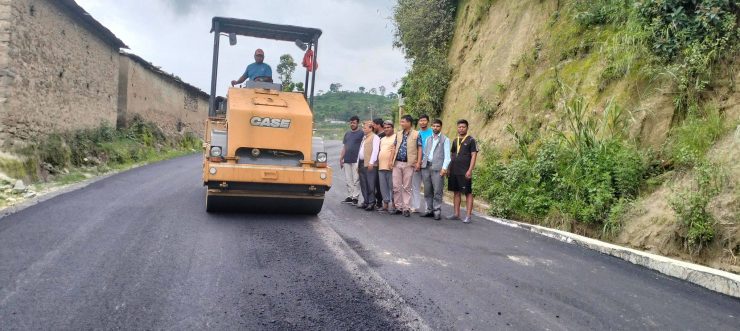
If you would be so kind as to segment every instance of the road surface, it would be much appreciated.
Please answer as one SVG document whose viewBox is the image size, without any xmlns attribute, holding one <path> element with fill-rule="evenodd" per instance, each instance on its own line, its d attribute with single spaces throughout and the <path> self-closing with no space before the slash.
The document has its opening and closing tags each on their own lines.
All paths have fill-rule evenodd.
<svg viewBox="0 0 740 331">
<path fill-rule="evenodd" d="M 470 224 L 413 217 L 390 216 L 361 210 L 338 202 L 346 196 L 337 161 L 339 145 L 331 142 L 328 148 L 335 171 L 334 187 L 329 193 L 322 212 L 317 216 L 205 214 L 200 157 L 189 156 L 142 167 L 98 181 L 82 189 L 67 193 L 0 219 L 0 330 L 60 329 L 332 329 L 400 329 L 415 328 L 483 330 L 678 329 L 740 330 L 740 301 L 586 249 L 477 218 Z"/>
</svg>

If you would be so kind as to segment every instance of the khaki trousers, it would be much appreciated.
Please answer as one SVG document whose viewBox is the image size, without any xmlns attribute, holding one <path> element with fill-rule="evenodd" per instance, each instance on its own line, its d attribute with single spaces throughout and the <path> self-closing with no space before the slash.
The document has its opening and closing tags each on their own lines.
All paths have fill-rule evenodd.
<svg viewBox="0 0 740 331">
<path fill-rule="evenodd" d="M 397 210 L 404 211 L 410 210 L 411 197 L 412 191 L 412 178 L 414 174 L 414 168 L 411 163 L 396 161 L 393 170 L 393 198 L 395 207 Z"/>
</svg>

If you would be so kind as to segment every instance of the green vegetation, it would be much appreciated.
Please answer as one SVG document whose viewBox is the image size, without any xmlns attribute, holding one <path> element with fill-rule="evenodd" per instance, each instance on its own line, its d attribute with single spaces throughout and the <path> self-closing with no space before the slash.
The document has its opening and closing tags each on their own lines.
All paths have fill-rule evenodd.
<svg viewBox="0 0 740 331">
<path fill-rule="evenodd" d="M 314 107 L 315 121 L 320 124 L 326 120 L 330 120 L 347 121 L 351 116 L 356 115 L 363 119 L 370 119 L 371 115 L 375 117 L 390 118 L 394 109 L 397 107 L 397 100 L 391 96 L 391 97 L 374 94 L 348 91 L 339 91 L 337 92 L 329 92 L 315 97 Z"/>
<path fill-rule="evenodd" d="M 630 69 L 629 65 L 634 56 L 643 52 L 635 52 L 636 48 L 648 49 L 651 55 L 648 61 L 655 73 L 663 74 L 675 81 L 679 93 L 675 98 L 675 105 L 680 114 L 686 115 L 691 108 L 697 108 L 701 100 L 701 95 L 708 88 L 722 61 L 737 55 L 740 48 L 740 29 L 738 25 L 740 6 L 736 1 L 726 0 L 577 0 L 574 4 L 575 13 L 574 18 L 583 30 L 603 27 L 617 29 L 619 38 L 612 44 L 623 50 L 615 52 L 616 58 L 612 58 L 614 65 L 607 67 L 602 76 L 604 81 L 608 82 L 624 76 Z"/>
<path fill-rule="evenodd" d="M 686 249 L 694 255 L 718 237 L 718 223 L 709 211 L 710 202 L 727 187 L 721 177 L 723 165 L 708 161 L 707 154 L 719 139 L 740 124 L 739 120 L 725 117 L 723 108 L 716 106 L 716 91 L 729 81 L 730 92 L 735 92 L 732 78 L 737 67 L 733 62 L 740 53 L 740 6 L 735 0 L 571 0 L 560 2 L 545 32 L 537 37 L 533 49 L 523 53 L 513 66 L 507 100 L 518 98 L 529 113 L 515 117 L 507 128 L 515 147 L 488 146 L 484 152 L 484 160 L 477 170 L 479 182 L 475 192 L 490 202 L 492 215 L 548 224 L 569 224 L 600 230 L 601 236 L 610 237 L 618 234 L 628 213 L 641 199 L 663 185 L 673 189 L 670 204 L 684 233 L 680 234 Z M 667 140 L 663 145 L 644 148 L 635 132 L 632 118 L 646 93 L 653 96 L 656 89 L 672 97 L 675 110 Z M 485 120 L 498 120 L 496 116 L 507 87 L 483 87 L 486 93 L 478 95 L 473 111 L 482 114 Z M 470 34 L 479 30 L 481 8 L 492 11 L 491 1 L 478 0 L 469 7 L 474 16 L 462 39 L 470 43 Z M 480 65 L 483 57 L 478 54 L 474 65 Z M 566 91 L 564 83 L 573 87 Z"/>
<path fill-rule="evenodd" d="M 346 121 L 352 116 L 357 115 L 362 120 L 366 120 L 372 117 L 376 118 L 393 119 L 396 113 L 398 101 L 395 94 L 383 95 L 386 88 L 382 86 L 377 89 L 381 91 L 381 95 L 368 93 L 347 91 L 339 91 L 341 84 L 335 83 L 330 87 L 330 91 L 335 88 L 336 92 L 328 92 L 315 97 L 314 109 L 316 134 L 326 139 L 341 139 L 348 127 Z"/>
<path fill-rule="evenodd" d="M 718 109 L 712 107 L 702 112 L 696 111 L 691 111 L 681 125 L 673 129 L 670 139 L 667 144 L 667 152 L 670 159 L 674 162 L 676 167 L 687 169 L 700 164 L 704 161 L 704 157 L 711 146 L 725 133 L 733 126 L 726 119 L 722 117 Z"/>
<path fill-rule="evenodd" d="M 688 187 L 680 191 L 673 196 L 669 202 L 686 231 L 682 236 L 684 241 L 684 247 L 692 253 L 697 253 L 710 242 L 715 238 L 715 218 L 708 212 L 707 207 L 709 203 L 722 189 L 720 177 L 718 174 L 718 166 L 707 163 L 703 163 L 695 168 L 696 178 Z"/>
<path fill-rule="evenodd" d="M 406 99 L 406 108 L 410 113 L 418 115 L 424 113 L 434 117 L 441 114 L 444 102 L 444 98 L 452 72 L 447 60 L 447 55 L 454 31 L 457 2 L 450 0 L 399 0 L 394 10 L 393 20 L 396 28 L 394 45 L 404 51 L 408 59 L 412 61 L 412 68 L 402 80 L 402 85 L 399 91 Z"/>
<path fill-rule="evenodd" d="M 501 217 L 511 217 L 531 221 L 537 221 L 550 217 L 565 218 L 588 224 L 603 226 L 612 213 L 618 212 L 615 207 L 622 208 L 625 203 L 635 198 L 647 168 L 644 157 L 634 144 L 623 139 L 628 120 L 621 109 L 612 103 L 599 118 L 587 117 L 590 110 L 581 97 L 573 95 L 565 106 L 564 124 L 568 130 L 551 130 L 541 137 L 534 131 L 520 133 L 510 126 L 509 131 L 515 140 L 517 149 L 506 156 L 490 150 L 485 153 L 485 161 L 478 171 L 478 177 L 481 184 L 476 187 L 478 193 L 491 203 L 491 214 Z"/>
<path fill-rule="evenodd" d="M 114 169 L 122 169 L 137 163 L 154 161 L 201 150 L 201 139 L 190 133 L 175 138 L 166 136 L 156 125 L 144 121 L 138 117 L 133 119 L 128 127 L 119 129 L 103 124 L 97 128 L 50 135 L 17 151 L 19 159 L 0 159 L 0 171 L 13 178 L 22 179 L 27 182 L 48 181 L 57 181 L 68 182 L 84 177 L 81 173 L 101 173 Z"/>
</svg>

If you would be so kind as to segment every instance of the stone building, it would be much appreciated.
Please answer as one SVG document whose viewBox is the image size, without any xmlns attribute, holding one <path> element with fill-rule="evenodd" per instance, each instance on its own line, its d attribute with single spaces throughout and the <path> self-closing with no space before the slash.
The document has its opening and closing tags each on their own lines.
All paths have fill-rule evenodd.
<svg viewBox="0 0 740 331">
<path fill-rule="evenodd" d="M 205 122 L 208 112 L 208 103 L 209 95 L 196 87 L 184 82 L 178 77 L 163 71 L 140 57 L 130 53 L 122 52 L 120 58 L 120 63 L 118 105 L 118 126 L 125 126 L 133 116 L 138 115 L 145 120 L 156 123 L 167 134 L 175 134 L 187 132 L 193 132 L 202 136 Z"/>
<path fill-rule="evenodd" d="M 174 134 L 189 131 L 201 134 L 207 113 L 208 95 L 199 89 L 184 82 L 175 76 L 164 72 L 138 56 L 120 51 L 129 48 L 111 32 L 72 0 L 0 0 L 0 151 L 19 141 L 32 142 L 45 134 L 97 127 L 103 124 L 122 126 L 136 114 L 159 125 L 166 133 Z"/>
<path fill-rule="evenodd" d="M 2 0 L 0 4 L 0 147 L 6 141 L 24 140 L 28 141 L 46 133 L 97 126 L 104 122 L 114 124 L 117 118 L 119 57 L 119 49 L 127 47 L 121 40 L 71 0 Z"/>
</svg>

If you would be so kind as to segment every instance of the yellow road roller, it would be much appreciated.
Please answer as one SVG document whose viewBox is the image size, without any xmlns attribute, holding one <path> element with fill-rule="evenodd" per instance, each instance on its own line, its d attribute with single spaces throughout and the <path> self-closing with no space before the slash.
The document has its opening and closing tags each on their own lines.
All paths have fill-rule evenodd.
<svg viewBox="0 0 740 331">
<path fill-rule="evenodd" d="M 332 173 L 322 139 L 313 136 L 313 104 L 318 40 L 321 34 L 319 29 L 282 25 L 232 18 L 214 17 L 212 21 L 212 32 L 214 36 L 213 64 L 208 118 L 205 129 L 203 172 L 203 182 L 206 189 L 206 211 L 211 212 L 234 210 L 253 212 L 316 214 L 321 210 L 326 192 L 331 188 Z M 236 43 L 236 35 L 286 41 L 294 43 L 307 53 L 303 63 L 306 68 L 304 92 L 287 92 L 282 90 L 282 85 L 264 81 L 246 81 L 242 87 L 230 87 L 225 98 L 216 95 L 219 45 L 221 37 L 227 37 L 232 45 Z"/>
</svg>

